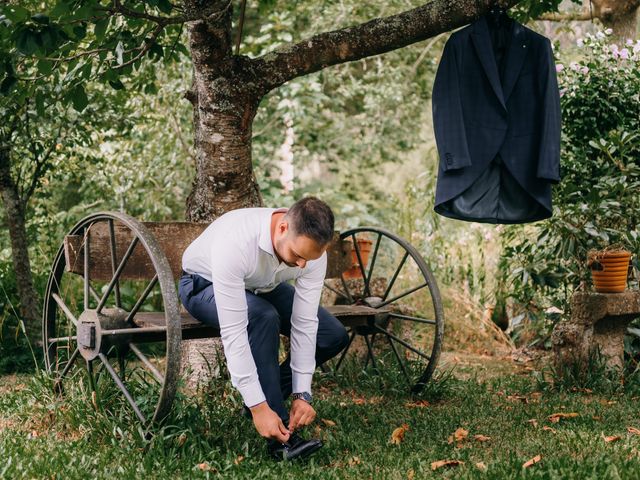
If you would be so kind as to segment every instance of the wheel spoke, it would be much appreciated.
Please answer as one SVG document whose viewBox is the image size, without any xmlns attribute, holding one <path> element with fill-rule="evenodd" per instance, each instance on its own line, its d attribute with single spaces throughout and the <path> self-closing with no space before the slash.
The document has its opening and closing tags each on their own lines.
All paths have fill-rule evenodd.
<svg viewBox="0 0 640 480">
<path fill-rule="evenodd" d="M 160 372 L 157 369 L 151 362 L 146 355 L 143 354 L 135 344 L 131 343 L 129 345 L 131 349 L 134 353 L 143 363 L 151 372 L 156 379 L 160 384 L 164 384 L 164 379 Z"/>
<path fill-rule="evenodd" d="M 372 336 L 372 340 L 370 341 L 368 335 L 364 335 L 364 337 L 366 344 L 368 352 L 367 362 L 365 365 L 365 370 L 370 358 L 373 368 L 376 370 L 378 370 L 375 358 L 375 356 L 373 353 L 373 349 L 372 347 L 375 336 L 375 332 Z"/>
<path fill-rule="evenodd" d="M 134 236 L 128 248 L 110 282 L 97 308 L 97 313 L 100 313 L 104 305 L 114 286 L 118 281 L 119 277 L 121 273 L 124 269 L 126 263 L 132 254 L 138 242 L 138 237 Z"/>
<path fill-rule="evenodd" d="M 410 378 L 406 370 L 406 367 L 404 363 L 399 354 L 395 345 L 392 341 L 390 337 L 386 336 L 387 340 L 392 349 L 393 352 L 398 361 L 402 371 L 410 387 L 412 383 Z"/>
<path fill-rule="evenodd" d="M 354 302 L 353 298 L 348 287 L 345 279 L 343 274 L 341 274 L 341 281 L 347 295 L 347 298 L 350 303 L 353 304 Z"/>
<path fill-rule="evenodd" d="M 77 327 L 78 323 L 77 319 L 75 317 L 57 293 L 53 293 L 52 296 L 58 305 L 65 314 L 68 319 Z"/>
<path fill-rule="evenodd" d="M 93 360 L 87 360 L 86 362 L 90 385 L 92 392 L 96 392 L 96 381 L 94 375 Z"/>
<path fill-rule="evenodd" d="M 347 351 L 348 351 L 356 335 L 356 333 L 355 329 L 353 329 L 352 334 L 349 340 L 348 344 L 343 351 L 340 358 L 339 359 L 337 365 L 336 363 L 335 371 L 337 371 L 346 355 Z"/>
<path fill-rule="evenodd" d="M 77 337 L 75 336 L 65 336 L 67 337 L 63 337 L 51 338 L 47 341 L 51 344 L 58 343 L 64 341 L 73 341 L 77 340 Z"/>
<path fill-rule="evenodd" d="M 435 320 L 425 319 L 419 317 L 415 317 L 411 316 L 398 314 L 394 313 L 389 313 L 389 316 L 402 320 L 414 321 L 415 322 L 433 325 L 436 325 L 437 323 Z"/>
<path fill-rule="evenodd" d="M 366 282 L 367 286 L 369 286 L 372 278 L 372 275 L 376 260 L 380 243 L 382 238 L 382 234 L 378 233 L 378 236 L 372 257 Z"/>
<path fill-rule="evenodd" d="M 408 257 L 409 253 L 408 251 L 405 251 L 405 253 L 391 280 L 383 296 L 383 300 L 386 299 L 392 288 L 405 262 Z"/>
<path fill-rule="evenodd" d="M 136 303 L 127 317 L 126 322 L 131 323 L 133 319 L 144 302 L 149 294 L 156 284 L 158 280 L 158 275 L 156 274 L 151 281 L 147 286 L 141 296 Z"/>
<path fill-rule="evenodd" d="M 136 415 L 141 421 L 144 424 L 146 424 L 146 420 L 144 416 L 140 411 L 138 407 L 130 393 L 118 375 L 110 364 L 107 358 L 103 353 L 99 353 L 99 357 L 104 366 L 116 384 L 120 389 L 127 400 L 133 409 Z"/>
<path fill-rule="evenodd" d="M 418 355 L 430 361 L 430 357 L 421 351 L 417 349 L 405 341 L 386 330 L 379 327 L 380 326 L 375 326 L 375 328 L 397 342 L 401 344 L 406 348 L 412 351 Z"/>
<path fill-rule="evenodd" d="M 359 246 L 358 245 L 355 233 L 351 235 L 358 262 L 363 280 L 364 284 L 364 297 L 369 297 L 370 295 L 369 290 L 369 286 L 367 282 L 367 278 L 364 267 Z"/>
<path fill-rule="evenodd" d="M 78 356 L 79 352 L 79 348 L 76 348 L 67 362 L 67 364 L 56 380 L 57 381 L 61 381 L 63 378 L 68 372 L 72 366 Z"/>
<path fill-rule="evenodd" d="M 425 283 L 419 286 L 406 291 L 399 295 L 391 299 L 387 300 L 376 306 L 376 308 L 380 308 L 396 301 L 414 292 L 427 286 L 429 284 L 425 282 Z"/>
<path fill-rule="evenodd" d="M 327 289 L 342 297 L 347 298 L 347 294 L 336 289 L 332 287 L 325 282 L 324 285 Z"/>
<path fill-rule="evenodd" d="M 108 220 L 110 237 L 111 255 L 112 274 L 115 275 L 117 257 L 116 253 L 116 249 L 115 232 L 113 218 Z M 120 287 L 118 279 L 115 285 L 115 296 L 116 306 L 121 307 Z"/>
</svg>

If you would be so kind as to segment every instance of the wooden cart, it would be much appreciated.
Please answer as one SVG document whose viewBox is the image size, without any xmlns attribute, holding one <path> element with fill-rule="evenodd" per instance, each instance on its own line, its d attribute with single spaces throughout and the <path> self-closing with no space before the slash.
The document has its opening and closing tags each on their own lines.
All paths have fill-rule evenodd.
<svg viewBox="0 0 640 480">
<path fill-rule="evenodd" d="M 174 400 L 180 375 L 180 340 L 219 336 L 219 331 L 204 325 L 188 314 L 180 304 L 175 281 L 180 277 L 182 252 L 208 225 L 183 222 L 141 222 L 125 214 L 114 212 L 100 212 L 84 218 L 66 235 L 53 263 L 44 299 L 43 340 L 46 365 L 55 378 L 55 387 L 60 392 L 86 369 L 91 387 L 95 393 L 97 380 L 114 382 L 146 429 L 166 417 Z M 418 392 L 432 376 L 440 354 L 444 323 L 442 303 L 436 282 L 424 259 L 408 242 L 383 228 L 361 227 L 338 234 L 329 251 L 328 271 L 323 294 L 323 305 L 346 326 L 350 334 L 349 344 L 341 354 L 320 368 L 327 370 L 339 370 L 348 351 L 359 353 L 365 368 L 392 369 L 405 379 L 412 392 Z"/>
</svg>

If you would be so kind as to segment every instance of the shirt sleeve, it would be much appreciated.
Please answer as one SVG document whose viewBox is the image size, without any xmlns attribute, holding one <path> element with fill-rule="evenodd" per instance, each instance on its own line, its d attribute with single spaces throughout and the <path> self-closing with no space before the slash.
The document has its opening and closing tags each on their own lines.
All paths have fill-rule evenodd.
<svg viewBox="0 0 640 480">
<path fill-rule="evenodd" d="M 212 282 L 219 321 L 221 338 L 226 359 L 233 386 L 239 390 L 247 407 L 252 407 L 266 400 L 259 382 L 257 370 L 251 351 L 248 336 L 248 310 L 245 291 L 244 279 L 246 275 L 248 262 L 247 255 L 243 250 L 241 245 L 223 239 L 218 242 L 214 241 L 211 246 L 212 252 L 211 258 L 215 259 L 211 267 Z"/>
<path fill-rule="evenodd" d="M 296 280 L 291 320 L 291 333 L 290 340 L 292 379 L 292 389 L 293 393 L 304 392 L 311 392 L 312 375 L 315 369 L 315 362 L 316 340 L 318 324 L 318 311 L 327 265 L 327 255 L 325 252 L 322 257 L 308 266 Z"/>
</svg>

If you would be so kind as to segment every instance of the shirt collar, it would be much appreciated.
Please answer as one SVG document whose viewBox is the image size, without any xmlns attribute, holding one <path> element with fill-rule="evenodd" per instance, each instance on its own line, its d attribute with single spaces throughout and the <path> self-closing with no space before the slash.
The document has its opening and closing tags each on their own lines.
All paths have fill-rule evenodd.
<svg viewBox="0 0 640 480">
<path fill-rule="evenodd" d="M 265 252 L 269 254 L 274 258 L 277 259 L 274 251 L 272 242 L 271 237 L 271 222 L 273 214 L 279 212 L 286 212 L 289 208 L 273 208 L 269 209 L 265 209 L 265 217 L 261 220 L 261 224 L 262 222 L 259 239 L 259 247 Z"/>
</svg>

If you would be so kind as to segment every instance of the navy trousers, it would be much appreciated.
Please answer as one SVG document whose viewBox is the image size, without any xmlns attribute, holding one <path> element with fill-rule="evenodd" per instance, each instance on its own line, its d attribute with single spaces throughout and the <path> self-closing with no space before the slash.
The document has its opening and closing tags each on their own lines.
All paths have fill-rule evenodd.
<svg viewBox="0 0 640 480">
<path fill-rule="evenodd" d="M 270 408 L 276 412 L 287 426 L 289 414 L 283 402 L 292 392 L 292 374 L 289 355 L 282 364 L 278 364 L 280 334 L 290 337 L 291 327 L 291 315 L 295 288 L 287 283 L 281 283 L 271 292 L 255 294 L 245 290 L 248 309 L 248 336 L 251 350 L 257 369 L 260 384 Z M 208 325 L 219 328 L 219 323 L 212 283 L 197 274 L 183 274 L 179 283 L 179 296 L 187 311 L 196 319 Z M 348 335 L 343 325 L 324 308 L 318 307 L 318 326 L 315 357 L 317 366 L 334 357 L 344 349 L 348 342 Z"/>
</svg>

